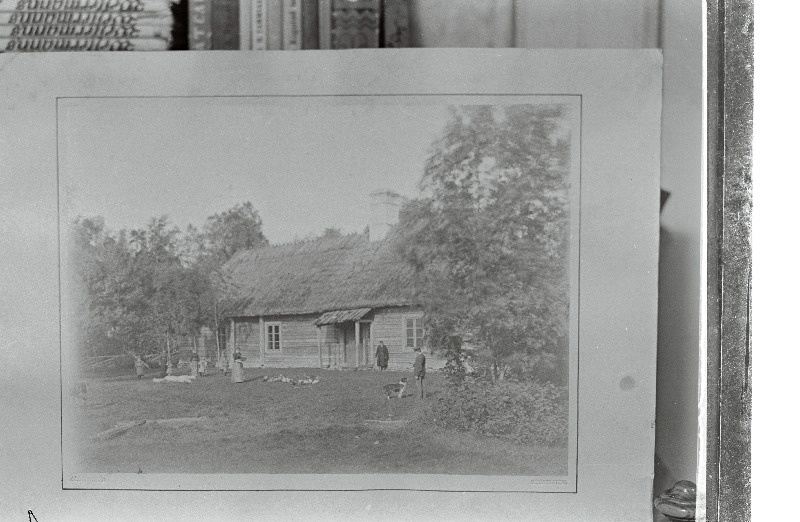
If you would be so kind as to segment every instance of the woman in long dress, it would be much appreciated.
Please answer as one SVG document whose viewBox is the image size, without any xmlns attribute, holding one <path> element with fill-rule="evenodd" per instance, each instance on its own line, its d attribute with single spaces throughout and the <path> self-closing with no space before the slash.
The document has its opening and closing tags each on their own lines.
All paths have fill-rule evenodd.
<svg viewBox="0 0 800 522">
<path fill-rule="evenodd" d="M 238 348 L 234 351 L 233 356 L 232 381 L 234 383 L 240 383 L 244 382 L 244 375 L 243 362 L 244 358 L 241 354 L 240 350 Z"/>
<path fill-rule="evenodd" d="M 137 355 L 135 359 L 135 367 L 137 379 L 141 379 L 144 375 L 144 371 L 145 367 L 150 367 L 142 360 L 141 356 Z"/>
</svg>

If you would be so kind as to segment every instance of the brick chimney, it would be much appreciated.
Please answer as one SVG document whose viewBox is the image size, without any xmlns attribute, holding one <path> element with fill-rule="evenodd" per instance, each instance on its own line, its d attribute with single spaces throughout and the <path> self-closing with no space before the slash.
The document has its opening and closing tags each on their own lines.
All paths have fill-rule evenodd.
<svg viewBox="0 0 800 522">
<path fill-rule="evenodd" d="M 369 241 L 380 241 L 384 239 L 393 225 L 397 224 L 399 216 L 399 211 L 405 197 L 388 190 L 382 190 L 370 193 L 369 224 Z"/>
</svg>

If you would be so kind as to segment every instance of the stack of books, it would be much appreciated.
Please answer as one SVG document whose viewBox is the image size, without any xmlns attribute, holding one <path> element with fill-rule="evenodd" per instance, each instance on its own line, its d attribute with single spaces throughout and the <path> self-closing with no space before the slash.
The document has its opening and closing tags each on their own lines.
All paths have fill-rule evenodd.
<svg viewBox="0 0 800 522">
<path fill-rule="evenodd" d="M 163 51 L 171 48 L 174 19 L 172 9 L 174 0 L 0 0 L 0 52 L 91 51 Z"/>
<path fill-rule="evenodd" d="M 193 50 L 281 50 L 409 47 L 411 43 L 409 0 L 189 0 L 188 31 L 188 47 Z"/>
<path fill-rule="evenodd" d="M 0 52 L 51 51 L 86 51 L 237 50 L 289 50 L 411 47 L 459 47 L 478 44 L 487 47 L 513 47 L 514 0 L 339 0 L 0 0 Z"/>
</svg>

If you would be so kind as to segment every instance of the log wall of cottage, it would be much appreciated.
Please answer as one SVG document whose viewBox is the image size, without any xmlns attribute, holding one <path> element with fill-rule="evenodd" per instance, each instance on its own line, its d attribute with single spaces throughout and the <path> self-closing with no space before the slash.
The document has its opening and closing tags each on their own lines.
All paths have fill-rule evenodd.
<svg viewBox="0 0 800 522">
<path fill-rule="evenodd" d="M 265 350 L 264 364 L 268 367 L 319 367 L 319 354 L 317 336 L 317 329 L 313 322 L 317 315 L 264 317 L 265 324 L 271 323 L 280 325 L 280 351 L 274 350 Z"/>
<path fill-rule="evenodd" d="M 238 318 L 234 320 L 236 327 L 235 345 L 246 359 L 244 363 L 245 367 L 319 367 L 319 354 L 317 336 L 317 329 L 313 322 L 317 315 L 302 315 L 298 316 L 266 316 L 259 318 Z M 280 335 L 280 350 L 276 350 L 267 348 L 267 327 L 271 324 L 278 324 Z M 263 339 L 258 335 L 261 330 Z"/>
<path fill-rule="evenodd" d="M 337 325 L 326 325 L 318 328 L 312 323 L 320 314 L 288 316 L 266 316 L 259 318 L 235 318 L 236 329 L 235 344 L 245 358 L 245 367 L 256 367 L 263 366 L 277 368 L 299 367 L 306 368 L 337 368 L 337 358 L 341 353 L 341 335 L 337 335 Z M 415 354 L 412 348 L 407 348 L 406 333 L 406 318 L 423 318 L 422 310 L 405 307 L 377 309 L 364 320 L 372 322 L 372 346 L 368 357 L 369 365 L 374 364 L 374 351 L 379 341 L 384 341 L 390 353 L 389 368 L 393 370 L 410 371 L 413 365 Z M 264 348 L 262 357 L 261 341 L 266 344 L 266 328 L 267 324 L 280 324 L 280 351 Z M 445 361 L 426 353 L 428 367 L 434 369 L 442 367 Z M 258 331 L 264 328 L 264 341 L 260 340 Z"/>
<path fill-rule="evenodd" d="M 237 319 L 235 322 L 235 338 L 234 336 L 235 347 L 239 349 L 245 360 L 244 364 L 247 366 L 258 366 L 260 357 L 259 326 L 258 318 L 254 319 Z"/>
<path fill-rule="evenodd" d="M 411 318 L 421 319 L 424 315 L 421 310 L 409 308 L 388 308 L 375 311 L 372 329 L 373 343 L 376 347 L 382 340 L 389 350 L 389 370 L 411 371 L 416 355 L 412 348 L 407 347 L 406 332 L 406 319 Z"/>
</svg>

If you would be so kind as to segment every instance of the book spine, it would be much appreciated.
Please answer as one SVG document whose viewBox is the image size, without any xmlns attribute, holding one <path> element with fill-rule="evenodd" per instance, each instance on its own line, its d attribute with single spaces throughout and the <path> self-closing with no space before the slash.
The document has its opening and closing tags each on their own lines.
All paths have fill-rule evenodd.
<svg viewBox="0 0 800 522">
<path fill-rule="evenodd" d="M 140 25 L 136 24 L 120 25 L 29 25 L 22 24 L 9 25 L 0 25 L 0 38 L 117 38 L 121 39 L 144 38 L 159 38 L 169 41 L 171 37 L 171 27 L 167 26 Z"/>
<path fill-rule="evenodd" d="M 331 0 L 319 0 L 318 16 L 319 34 L 319 49 L 331 49 L 331 25 L 332 9 Z"/>
<path fill-rule="evenodd" d="M 302 49 L 319 49 L 319 37 L 318 4 L 317 0 L 302 0 Z"/>
<path fill-rule="evenodd" d="M 248 50 L 252 49 L 252 8 L 253 0 L 239 0 L 239 33 L 239 50 Z"/>
<path fill-rule="evenodd" d="M 120 25 L 136 23 L 165 24 L 173 24 L 172 13 L 166 12 L 150 13 L 146 12 L 136 13 L 114 12 L 70 11 L 13 11 L 11 12 L 0 12 L 0 24 L 27 24 L 32 25 L 71 24 L 94 25 L 105 24 Z"/>
<path fill-rule="evenodd" d="M 211 14 L 211 0 L 189 0 L 188 8 L 189 10 L 189 22 L 188 37 L 190 50 L 208 50 L 212 49 Z"/>
<path fill-rule="evenodd" d="M 282 10 L 283 4 L 282 0 L 266 0 L 267 45 L 267 50 L 281 50 L 283 45 L 283 19 Z"/>
<path fill-rule="evenodd" d="M 252 0 L 252 14 L 251 18 L 252 30 L 252 49 L 257 50 L 267 50 L 267 23 L 266 0 Z"/>
<path fill-rule="evenodd" d="M 158 11 L 170 11 L 172 0 L 17 0 L 13 2 L 6 2 L 0 3 L 0 11 L 87 11 L 110 12 L 135 12 Z"/>
<path fill-rule="evenodd" d="M 380 10 L 380 0 L 333 0 L 331 26 L 331 48 L 336 49 L 369 48 L 379 48 Z"/>
<path fill-rule="evenodd" d="M 300 0 L 284 0 L 283 7 L 283 50 L 300 50 L 302 45 L 302 10 Z"/>
<path fill-rule="evenodd" d="M 382 27 L 383 25 L 381 46 L 387 48 L 403 48 L 411 46 L 410 11 L 409 0 L 383 0 Z"/>
<path fill-rule="evenodd" d="M 411 5 L 411 16 L 414 22 L 413 35 L 415 46 L 424 47 L 514 47 L 514 18 L 515 4 L 514 0 L 483 0 L 479 2 L 472 0 L 448 0 L 448 10 L 442 9 L 440 0 L 415 0 Z M 537 2 L 515 2 L 519 4 L 537 4 Z"/>
<path fill-rule="evenodd" d="M 240 42 L 239 35 L 239 0 L 212 0 L 211 11 L 211 49 L 216 50 L 238 50 Z"/>
<path fill-rule="evenodd" d="M 67 51 L 166 51 L 169 47 L 169 41 L 165 39 L 135 38 L 52 38 L 38 37 L 6 38 L 0 37 L 0 52 L 44 52 Z"/>
</svg>

